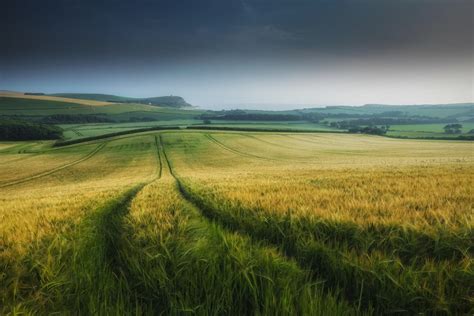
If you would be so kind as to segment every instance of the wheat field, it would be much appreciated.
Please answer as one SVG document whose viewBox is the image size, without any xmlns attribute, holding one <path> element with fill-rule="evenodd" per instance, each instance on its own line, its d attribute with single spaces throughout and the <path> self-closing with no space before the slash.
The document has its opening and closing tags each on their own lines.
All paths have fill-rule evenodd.
<svg viewBox="0 0 474 316">
<path fill-rule="evenodd" d="M 468 314 L 473 312 L 474 272 L 473 266 L 474 146 L 471 142 L 398 140 L 383 137 L 343 134 L 210 132 L 170 131 L 123 136 L 57 148 L 46 142 L 0 143 L 0 309 L 3 314 L 141 314 L 347 315 L 393 313 Z"/>
</svg>

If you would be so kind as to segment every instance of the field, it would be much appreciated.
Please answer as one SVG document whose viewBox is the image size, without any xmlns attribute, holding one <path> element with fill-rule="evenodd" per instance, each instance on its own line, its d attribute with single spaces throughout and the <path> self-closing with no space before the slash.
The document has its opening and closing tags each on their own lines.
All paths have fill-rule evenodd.
<svg viewBox="0 0 474 316">
<path fill-rule="evenodd" d="M 394 125 L 390 127 L 390 131 L 386 135 L 393 136 L 398 136 L 410 138 L 423 137 L 430 137 L 434 138 L 439 137 L 456 137 L 460 134 L 448 134 L 444 133 L 444 128 L 445 124 L 419 124 L 417 125 L 408 124 L 404 125 Z M 470 122 L 462 124 L 461 132 L 464 134 L 470 133 L 469 132 L 474 129 L 474 123 Z"/>
<path fill-rule="evenodd" d="M 51 101 L 61 103 L 86 105 L 91 106 L 97 106 L 110 105 L 110 102 L 105 102 L 93 100 L 76 99 L 61 97 L 54 96 L 38 95 L 26 95 L 22 93 L 14 92 L 6 92 L 0 91 L 0 98 L 10 98 L 10 101 L 18 98 L 23 99 L 29 100 L 29 101 L 33 102 L 33 100 L 47 101 Z"/>
<path fill-rule="evenodd" d="M 115 103 L 103 101 L 110 99 L 120 101 L 123 97 L 89 94 L 61 94 L 57 96 L 47 95 L 25 95 L 18 93 L 0 92 L 0 119 L 20 120 L 59 125 L 63 130 L 63 140 L 72 140 L 113 133 L 160 126 L 167 127 L 197 128 L 201 126 L 205 128 L 220 129 L 281 131 L 324 132 L 347 132 L 350 126 L 331 126 L 330 124 L 360 120 L 359 126 L 390 126 L 385 136 L 400 138 L 421 139 L 446 139 L 453 138 L 473 139 L 474 134 L 469 131 L 474 130 L 474 104 L 393 106 L 369 105 L 356 107 L 344 106 L 277 111 L 250 110 L 208 111 L 191 107 L 177 107 L 132 103 Z M 459 133 L 445 133 L 444 126 L 457 122 L 462 125 Z M 90 99 L 78 99 L 82 97 Z"/>
<path fill-rule="evenodd" d="M 0 144 L 0 314 L 155 314 L 348 315 L 393 313 L 470 314 L 474 311 L 473 227 L 474 213 L 474 143 L 458 141 L 404 140 L 375 136 L 342 134 L 193 131 L 164 131 L 127 135 L 55 148 L 50 141 L 24 142 L 5 142 Z"/>
</svg>

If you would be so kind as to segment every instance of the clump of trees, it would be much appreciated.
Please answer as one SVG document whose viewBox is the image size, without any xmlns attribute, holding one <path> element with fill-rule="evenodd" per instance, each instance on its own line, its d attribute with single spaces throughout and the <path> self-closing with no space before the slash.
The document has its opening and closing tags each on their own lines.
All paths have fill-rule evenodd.
<svg viewBox="0 0 474 316">
<path fill-rule="evenodd" d="M 379 126 L 381 127 L 375 126 L 368 126 L 364 127 L 354 126 L 348 129 L 349 132 L 352 133 L 373 134 L 371 135 L 385 135 L 389 129 L 390 125 L 386 125 L 384 126 Z"/>
<path fill-rule="evenodd" d="M 450 134 L 460 134 L 461 132 L 462 124 L 456 123 L 452 124 L 449 124 L 444 127 L 445 133 Z"/>
<path fill-rule="evenodd" d="M 36 123 L 17 120 L 4 119 L 0 119 L 0 140 L 41 140 L 58 139 L 62 138 L 62 128 L 52 125 L 48 125 Z"/>
</svg>

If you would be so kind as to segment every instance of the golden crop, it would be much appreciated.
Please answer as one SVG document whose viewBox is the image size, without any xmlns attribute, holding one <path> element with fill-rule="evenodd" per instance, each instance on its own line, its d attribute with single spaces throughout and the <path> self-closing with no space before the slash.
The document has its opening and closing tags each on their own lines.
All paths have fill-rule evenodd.
<svg viewBox="0 0 474 316">
<path fill-rule="evenodd" d="M 222 203 L 237 204 L 245 208 L 263 210 L 270 214 L 290 212 L 294 216 L 325 218 L 338 221 L 351 221 L 363 226 L 375 223 L 396 224 L 427 229 L 440 225 L 456 228 L 473 224 L 474 214 L 474 147 L 471 143 L 452 142 L 444 144 L 430 141 L 404 141 L 375 137 L 344 135 L 317 136 L 295 135 L 268 135 L 246 136 L 227 134 L 211 134 L 211 140 L 190 154 L 188 144 L 206 142 L 206 138 L 199 134 L 175 135 L 165 136 L 173 149 L 172 156 L 178 173 L 185 179 L 195 184 L 201 189 L 200 193 L 211 195 Z"/>
<path fill-rule="evenodd" d="M 272 313 L 285 310 L 288 314 L 338 314 L 396 310 L 437 312 L 468 311 L 473 300 L 469 290 L 473 272 L 472 245 L 474 217 L 474 146 L 471 142 L 402 140 L 363 135 L 168 131 L 120 137 L 53 149 L 48 142 L 0 143 L 0 301 L 4 306 L 2 312 L 50 312 L 67 313 L 73 310 L 88 313 L 156 313 L 159 306 L 164 314 L 194 311 L 198 313 Z M 328 291 L 326 295 L 321 292 L 321 283 Z"/>
</svg>

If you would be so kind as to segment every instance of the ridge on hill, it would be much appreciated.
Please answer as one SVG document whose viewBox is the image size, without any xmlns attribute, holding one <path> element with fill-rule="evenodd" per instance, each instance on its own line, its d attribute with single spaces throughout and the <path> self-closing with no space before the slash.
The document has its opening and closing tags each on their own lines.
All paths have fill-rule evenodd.
<svg viewBox="0 0 474 316">
<path fill-rule="evenodd" d="M 54 94 L 50 94 L 50 96 L 64 97 L 68 98 L 101 101 L 119 103 L 135 103 L 152 105 L 156 105 L 172 107 L 190 107 L 191 105 L 186 102 L 182 97 L 178 96 L 164 96 L 144 98 L 137 98 L 120 96 L 105 94 L 74 93 L 58 93 Z"/>
</svg>

